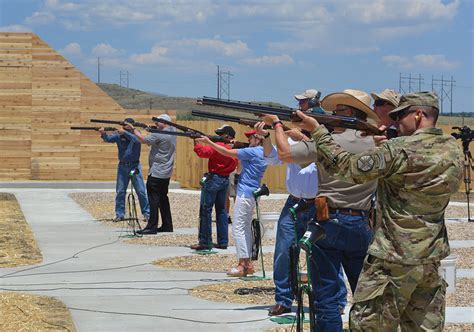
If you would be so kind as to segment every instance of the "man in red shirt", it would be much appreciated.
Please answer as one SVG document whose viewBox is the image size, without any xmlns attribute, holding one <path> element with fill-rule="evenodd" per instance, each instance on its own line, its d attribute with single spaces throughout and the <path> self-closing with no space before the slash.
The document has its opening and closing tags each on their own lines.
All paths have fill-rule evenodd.
<svg viewBox="0 0 474 332">
<path fill-rule="evenodd" d="M 217 243 L 214 247 L 221 249 L 227 249 L 228 243 L 228 217 L 226 209 L 226 195 L 229 182 L 229 174 L 234 171 L 237 165 L 237 159 L 224 156 L 216 151 L 213 147 L 195 143 L 194 152 L 201 158 L 208 158 L 208 173 L 205 173 L 201 182 L 202 187 L 201 194 L 199 218 L 200 222 L 199 227 L 199 243 L 191 246 L 191 249 L 200 250 L 212 249 L 212 210 L 215 204 L 216 215 L 217 237 Z M 224 125 L 214 131 L 216 134 L 231 140 L 235 138 L 235 131 L 230 125 Z M 232 149 L 228 144 L 218 142 L 217 144 L 229 149 Z"/>
</svg>

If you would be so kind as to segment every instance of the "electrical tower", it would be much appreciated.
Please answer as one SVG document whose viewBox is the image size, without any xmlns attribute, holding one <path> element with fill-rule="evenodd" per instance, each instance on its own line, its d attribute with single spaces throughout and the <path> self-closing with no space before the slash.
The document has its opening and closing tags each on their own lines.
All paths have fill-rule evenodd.
<svg viewBox="0 0 474 332">
<path fill-rule="evenodd" d="M 402 76 L 402 73 L 400 73 L 399 80 L 399 93 L 404 94 L 418 91 L 422 91 L 422 85 L 424 80 L 421 75 L 422 74 L 418 74 L 418 78 L 409 73 L 409 76 Z M 415 90 L 415 82 L 418 82 L 418 90 Z"/>
<path fill-rule="evenodd" d="M 454 81 L 452 75 L 450 80 L 444 79 L 443 75 L 440 79 L 436 79 L 432 75 L 431 90 L 434 92 L 436 92 L 439 98 L 440 110 L 441 115 L 444 109 L 444 102 L 446 98 L 450 104 L 450 111 L 451 116 L 453 111 L 452 107 L 453 103 L 453 89 L 455 81 Z M 407 76 L 402 76 L 402 73 L 400 73 L 399 80 L 399 92 L 403 94 L 420 91 L 422 91 L 422 86 L 424 79 L 419 73 L 417 77 L 410 74 Z M 418 90 L 414 89 L 417 82 L 418 84 Z"/>
<path fill-rule="evenodd" d="M 227 100 L 230 100 L 230 77 L 234 75 L 229 71 L 225 72 L 220 71 L 220 67 L 218 65 L 217 67 L 217 98 L 220 99 L 225 96 L 227 97 Z"/>
<path fill-rule="evenodd" d="M 440 101 L 440 113 L 443 113 L 444 106 L 444 102 L 445 98 L 448 99 L 450 105 L 450 109 L 449 111 L 452 116 L 453 110 L 453 88 L 455 82 L 452 75 L 450 80 L 444 79 L 443 75 L 440 79 L 436 79 L 432 76 L 432 91 L 434 91 L 438 94 Z"/>
<path fill-rule="evenodd" d="M 129 78 L 131 75 L 128 71 L 124 72 L 120 71 L 119 77 L 119 86 L 124 87 L 130 88 L 129 87 Z"/>
</svg>

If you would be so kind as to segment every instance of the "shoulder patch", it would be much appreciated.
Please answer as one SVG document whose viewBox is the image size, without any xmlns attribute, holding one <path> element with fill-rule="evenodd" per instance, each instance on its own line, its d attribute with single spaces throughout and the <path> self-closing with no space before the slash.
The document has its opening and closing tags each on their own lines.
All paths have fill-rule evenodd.
<svg viewBox="0 0 474 332">
<path fill-rule="evenodd" d="M 375 162 L 372 155 L 364 155 L 357 160 L 357 167 L 360 171 L 365 172 L 372 170 L 372 169 L 374 166 Z"/>
</svg>

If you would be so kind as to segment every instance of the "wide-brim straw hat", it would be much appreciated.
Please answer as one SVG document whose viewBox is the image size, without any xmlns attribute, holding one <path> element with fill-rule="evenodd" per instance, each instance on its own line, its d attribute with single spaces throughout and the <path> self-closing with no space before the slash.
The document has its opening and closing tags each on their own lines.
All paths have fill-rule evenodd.
<svg viewBox="0 0 474 332">
<path fill-rule="evenodd" d="M 358 90 L 346 89 L 342 92 L 338 92 L 330 94 L 323 98 L 321 105 L 324 110 L 331 112 L 335 110 L 338 104 L 345 105 L 353 107 L 367 114 L 369 118 L 375 121 L 379 121 L 379 118 L 370 106 L 371 102 L 371 96 L 365 92 Z"/>
</svg>

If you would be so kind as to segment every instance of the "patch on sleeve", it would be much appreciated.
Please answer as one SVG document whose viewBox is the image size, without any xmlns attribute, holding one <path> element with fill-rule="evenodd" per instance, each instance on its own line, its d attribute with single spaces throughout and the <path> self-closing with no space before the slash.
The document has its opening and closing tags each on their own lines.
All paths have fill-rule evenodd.
<svg viewBox="0 0 474 332">
<path fill-rule="evenodd" d="M 360 157 L 357 161 L 357 167 L 360 171 L 365 172 L 372 170 L 372 169 L 374 166 L 375 162 L 372 155 L 367 155 Z"/>
</svg>

